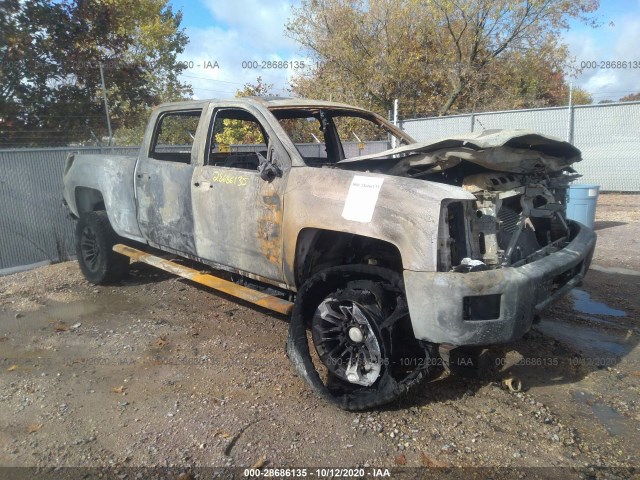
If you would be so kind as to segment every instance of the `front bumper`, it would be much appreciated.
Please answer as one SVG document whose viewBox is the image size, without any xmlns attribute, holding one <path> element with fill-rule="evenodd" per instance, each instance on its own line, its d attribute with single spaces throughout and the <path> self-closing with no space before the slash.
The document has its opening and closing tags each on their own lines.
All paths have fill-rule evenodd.
<svg viewBox="0 0 640 480">
<path fill-rule="evenodd" d="M 417 339 L 438 343 L 457 345 L 485 345 L 510 342 L 519 338 L 530 329 L 535 314 L 579 284 L 588 269 L 595 248 L 596 236 L 592 230 L 577 222 L 569 221 L 573 239 L 564 249 L 525 265 L 478 272 L 463 273 L 447 272 L 418 272 L 405 270 L 404 279 L 407 298 L 414 333 Z"/>
</svg>

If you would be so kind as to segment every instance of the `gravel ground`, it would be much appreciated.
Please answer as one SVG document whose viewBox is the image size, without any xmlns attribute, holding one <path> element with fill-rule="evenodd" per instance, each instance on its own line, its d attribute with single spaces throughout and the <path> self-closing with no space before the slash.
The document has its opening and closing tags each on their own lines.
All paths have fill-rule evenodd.
<svg viewBox="0 0 640 480">
<path fill-rule="evenodd" d="M 640 448 L 640 351 L 637 347 L 640 330 L 640 247 L 640 196 L 601 195 L 597 213 L 599 241 L 592 269 L 581 288 L 546 311 L 541 322 L 519 343 L 490 349 L 487 370 L 474 377 L 441 372 L 396 404 L 364 413 L 346 413 L 316 398 L 295 374 L 283 351 L 288 327 L 287 318 L 248 306 L 140 264 L 134 266 L 131 277 L 118 286 L 94 287 L 85 282 L 73 261 L 0 278 L 0 466 L 190 466 L 354 467 L 471 466 L 637 467 Z M 524 392 L 512 393 L 502 387 L 502 380 L 514 374 L 523 380 Z"/>
</svg>

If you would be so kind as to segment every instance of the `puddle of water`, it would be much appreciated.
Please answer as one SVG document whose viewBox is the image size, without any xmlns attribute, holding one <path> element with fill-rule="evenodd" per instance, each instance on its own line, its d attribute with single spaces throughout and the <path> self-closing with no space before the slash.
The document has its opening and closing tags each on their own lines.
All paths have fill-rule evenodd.
<svg viewBox="0 0 640 480">
<path fill-rule="evenodd" d="M 624 417 L 617 412 L 611 407 L 607 405 L 597 403 L 591 406 L 592 410 L 596 416 L 604 425 L 610 434 L 614 436 L 623 435 L 627 430 L 627 423 Z"/>
<path fill-rule="evenodd" d="M 53 319 L 63 321 L 79 320 L 89 315 L 94 314 L 104 309 L 98 304 L 85 301 L 78 301 L 80 302 L 66 303 L 60 303 L 48 305 L 37 311 L 31 313 L 27 316 L 32 316 L 45 317 L 49 319 Z"/>
<path fill-rule="evenodd" d="M 624 343 L 624 336 L 616 335 L 606 331 L 593 329 L 588 326 L 573 323 L 569 324 L 558 321 L 552 321 L 544 319 L 535 327 L 540 331 L 546 335 L 553 337 L 579 350 L 588 351 L 596 351 L 619 356 L 624 356 L 632 349 L 631 345 Z"/>
<path fill-rule="evenodd" d="M 103 293 L 99 295 L 67 303 L 59 302 L 48 303 L 37 310 L 18 312 L 11 310 L 0 311 L 0 336 L 5 335 L 13 336 L 17 332 L 24 332 L 31 329 L 37 330 L 50 327 L 54 323 L 64 323 L 70 326 L 80 322 L 85 328 L 99 320 L 102 325 L 107 322 L 114 327 L 121 324 L 128 324 L 130 315 L 118 315 L 118 313 L 134 311 L 142 307 L 146 309 L 148 305 L 148 299 L 140 298 L 127 298 L 119 293 Z"/>
<path fill-rule="evenodd" d="M 574 289 L 570 291 L 574 302 L 574 309 L 582 313 L 593 315 L 602 315 L 618 317 L 626 316 L 626 312 L 612 308 L 604 303 L 595 301 L 591 299 L 589 293 L 583 290 L 578 289 Z"/>
<path fill-rule="evenodd" d="M 95 302 L 83 300 L 69 303 L 52 303 L 44 306 L 37 310 L 21 313 L 17 316 L 10 312 L 2 312 L 0 315 L 0 333 L 13 333 L 17 329 L 24 331 L 30 328 L 40 328 L 44 325 L 53 322 L 62 322 L 70 324 L 74 324 L 82 321 L 105 310 L 105 306 Z"/>
<path fill-rule="evenodd" d="M 578 318 L 589 321 L 602 326 L 605 328 L 609 327 L 618 328 L 616 329 L 626 328 L 621 325 L 620 321 L 614 320 L 609 320 L 602 317 L 598 317 L 593 315 L 578 315 Z M 640 334 L 640 329 L 638 331 Z"/>
<path fill-rule="evenodd" d="M 574 392 L 573 396 L 576 401 L 584 404 L 590 407 L 592 412 L 612 436 L 622 436 L 631 432 L 628 424 L 628 420 L 611 407 L 605 404 L 597 402 L 594 396 L 587 392 L 579 391 L 581 392 Z"/>
<path fill-rule="evenodd" d="M 617 267 L 608 267 L 592 264 L 591 263 L 590 269 L 598 271 L 605 273 L 614 274 L 628 275 L 635 276 L 640 276 L 640 271 L 629 269 Z"/>
</svg>

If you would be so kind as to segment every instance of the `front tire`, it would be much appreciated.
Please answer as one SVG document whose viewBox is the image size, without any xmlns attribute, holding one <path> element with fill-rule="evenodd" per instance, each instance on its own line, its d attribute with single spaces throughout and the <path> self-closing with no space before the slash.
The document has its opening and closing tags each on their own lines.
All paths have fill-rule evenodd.
<svg viewBox="0 0 640 480">
<path fill-rule="evenodd" d="M 89 282 L 96 285 L 101 285 L 116 282 L 126 276 L 129 268 L 129 258 L 112 251 L 113 246 L 119 242 L 119 238 L 111 226 L 106 211 L 101 211 L 83 213 L 78 220 L 76 227 L 76 246 L 78 262 L 82 273 Z"/>
<path fill-rule="evenodd" d="M 287 354 L 298 372 L 319 395 L 346 410 L 360 410 L 377 407 L 396 400 L 411 387 L 426 378 L 433 352 L 431 346 L 420 344 L 413 336 L 401 275 L 385 268 L 359 265 L 349 265 L 326 269 L 311 277 L 298 292 L 292 314 L 287 345 Z M 307 326 L 311 327 L 310 340 L 307 335 Z"/>
</svg>

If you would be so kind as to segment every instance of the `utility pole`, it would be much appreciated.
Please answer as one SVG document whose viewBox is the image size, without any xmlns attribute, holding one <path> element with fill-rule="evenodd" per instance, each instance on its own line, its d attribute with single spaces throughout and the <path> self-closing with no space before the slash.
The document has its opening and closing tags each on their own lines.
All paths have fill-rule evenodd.
<svg viewBox="0 0 640 480">
<path fill-rule="evenodd" d="M 101 62 L 99 62 L 99 67 L 103 94 L 105 110 L 107 126 L 109 138 L 108 142 L 108 146 L 111 146 L 112 140 L 112 133 L 107 95 L 105 83 L 103 70 L 103 66 Z"/>
</svg>

